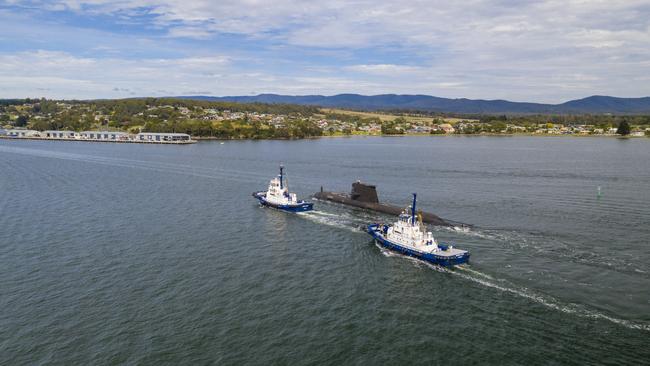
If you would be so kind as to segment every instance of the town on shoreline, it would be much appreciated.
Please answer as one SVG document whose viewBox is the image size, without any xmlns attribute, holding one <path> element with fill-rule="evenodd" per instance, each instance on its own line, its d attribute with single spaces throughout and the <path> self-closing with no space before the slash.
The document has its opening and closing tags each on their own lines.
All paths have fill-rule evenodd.
<svg viewBox="0 0 650 366">
<path fill-rule="evenodd" d="M 193 139 L 286 139 L 331 136 L 375 135 L 507 135 L 554 136 L 564 135 L 587 136 L 650 136 L 650 116 L 633 115 L 463 115 L 425 113 L 412 111 L 370 112 L 320 108 L 315 106 L 275 104 L 214 102 L 177 98 L 139 98 L 131 99 L 84 101 L 32 99 L 0 100 L 0 137 L 27 137 L 45 139 L 65 139 L 88 140 L 102 140 L 104 136 L 115 135 L 117 140 L 138 142 L 143 133 L 149 133 L 155 143 L 157 134 L 162 141 L 176 139 L 183 134 L 191 135 Z"/>
</svg>

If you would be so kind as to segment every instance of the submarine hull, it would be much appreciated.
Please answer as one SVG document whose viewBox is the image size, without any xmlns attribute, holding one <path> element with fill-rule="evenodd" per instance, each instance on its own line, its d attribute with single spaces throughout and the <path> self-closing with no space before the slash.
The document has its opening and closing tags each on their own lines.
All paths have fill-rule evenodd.
<svg viewBox="0 0 650 366">
<path fill-rule="evenodd" d="M 347 194 L 332 192 L 322 191 L 314 194 L 314 198 L 338 203 L 388 214 L 393 215 L 399 215 L 405 208 L 377 202 L 368 202 L 352 199 Z M 453 226 L 455 225 L 431 213 L 425 212 L 421 212 L 422 220 L 423 222 L 439 226 Z"/>
</svg>

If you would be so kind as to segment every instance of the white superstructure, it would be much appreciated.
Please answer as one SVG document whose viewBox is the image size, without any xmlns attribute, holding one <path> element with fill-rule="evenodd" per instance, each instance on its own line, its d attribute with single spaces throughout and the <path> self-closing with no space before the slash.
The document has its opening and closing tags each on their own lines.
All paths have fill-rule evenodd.
<svg viewBox="0 0 650 366">
<path fill-rule="evenodd" d="M 408 214 L 405 210 L 394 224 L 388 228 L 384 236 L 388 240 L 394 243 L 416 251 L 427 253 L 433 253 L 442 251 L 431 232 L 426 231 L 426 228 L 421 220 L 417 220 L 414 216 Z M 448 246 L 447 250 L 452 251 L 454 250 L 452 246 Z"/>
<path fill-rule="evenodd" d="M 274 178 L 270 181 L 266 194 L 265 198 L 269 203 L 277 205 L 282 205 L 297 204 L 298 200 L 295 193 L 289 193 L 288 188 L 282 184 L 282 175 Z"/>
</svg>

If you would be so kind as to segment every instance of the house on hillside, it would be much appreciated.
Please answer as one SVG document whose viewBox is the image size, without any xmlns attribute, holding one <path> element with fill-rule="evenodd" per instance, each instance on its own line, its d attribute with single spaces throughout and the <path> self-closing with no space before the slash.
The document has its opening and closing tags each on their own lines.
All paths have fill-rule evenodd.
<svg viewBox="0 0 650 366">
<path fill-rule="evenodd" d="M 445 124 L 441 124 L 439 125 L 439 129 L 443 130 L 446 133 L 454 133 L 455 131 L 454 127 L 450 124 L 446 123 Z"/>
</svg>

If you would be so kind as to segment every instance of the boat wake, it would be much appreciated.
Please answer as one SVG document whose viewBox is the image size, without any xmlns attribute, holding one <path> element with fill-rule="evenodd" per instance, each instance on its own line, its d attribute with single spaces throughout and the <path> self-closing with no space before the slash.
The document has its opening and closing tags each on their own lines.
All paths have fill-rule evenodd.
<svg viewBox="0 0 650 366">
<path fill-rule="evenodd" d="M 576 304 L 564 304 L 558 300 L 548 295 L 539 294 L 527 288 L 520 287 L 504 279 L 498 279 L 488 274 L 479 271 L 472 268 L 468 265 L 461 265 L 457 266 L 452 269 L 433 264 L 389 250 L 374 242 L 375 246 L 380 250 L 381 254 L 387 257 L 395 257 L 405 259 L 419 267 L 425 266 L 437 272 L 453 275 L 465 280 L 471 281 L 479 285 L 514 295 L 542 305 L 548 308 L 581 317 L 585 318 L 605 320 L 625 327 L 631 329 L 646 331 L 650 331 L 650 324 L 635 322 L 610 316 L 584 307 Z"/>
<path fill-rule="evenodd" d="M 636 257 L 622 253 L 615 257 L 594 251 L 592 247 L 585 247 L 575 246 L 570 238 L 566 238 L 555 235 L 545 235 L 538 233 L 513 231 L 513 230 L 458 227 L 432 227 L 435 233 L 451 234 L 491 241 L 494 248 L 499 247 L 520 252 L 527 252 L 527 255 L 561 261 L 566 261 L 581 265 L 606 269 L 611 271 L 634 274 L 638 276 L 650 277 L 647 266 Z"/>
<path fill-rule="evenodd" d="M 452 226 L 448 227 L 442 226 L 438 226 L 433 228 L 435 232 L 448 232 L 456 234 L 484 239 L 495 240 L 501 240 L 506 239 L 506 233 L 502 231 L 476 228 L 475 227 L 471 228 L 466 226 Z"/>
<path fill-rule="evenodd" d="M 618 324 L 631 329 L 650 331 L 650 324 L 638 323 L 631 321 L 617 318 L 574 304 L 563 304 L 558 300 L 548 295 L 541 295 L 527 288 L 519 287 L 503 279 L 497 279 L 487 274 L 472 269 L 465 265 L 455 267 L 454 271 L 447 271 L 451 274 L 467 280 L 472 281 L 480 285 L 525 298 L 552 309 L 585 318 L 598 319 L 606 320 L 613 323 Z"/>
<path fill-rule="evenodd" d="M 313 222 L 354 232 L 365 232 L 365 224 L 359 220 L 356 220 L 348 214 L 336 214 L 320 211 L 309 211 L 307 212 L 297 213 L 298 216 L 305 218 Z"/>
</svg>

